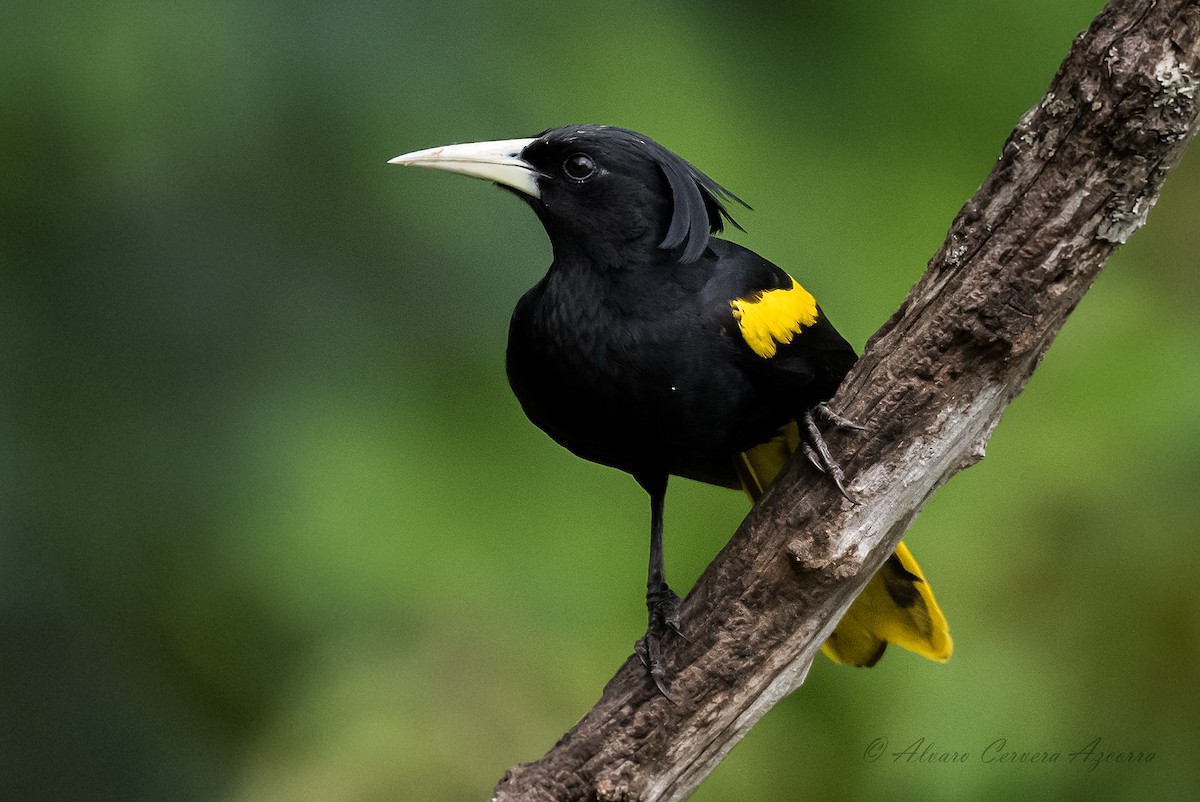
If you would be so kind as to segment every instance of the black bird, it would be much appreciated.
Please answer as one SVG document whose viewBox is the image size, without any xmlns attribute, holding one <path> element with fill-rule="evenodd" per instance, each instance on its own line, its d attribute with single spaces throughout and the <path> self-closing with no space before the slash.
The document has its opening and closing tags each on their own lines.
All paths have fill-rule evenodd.
<svg viewBox="0 0 1200 802">
<path fill-rule="evenodd" d="M 538 215 L 551 241 L 554 259 L 546 276 L 518 302 L 509 330 L 507 369 L 510 384 L 529 419 L 575 455 L 630 473 L 651 497 L 651 533 L 647 589 L 648 629 L 637 650 L 661 693 L 669 696 L 661 658 L 661 640 L 672 630 L 679 634 L 678 598 L 664 581 L 662 544 L 664 499 L 670 474 L 744 490 L 757 499 L 797 447 L 846 494 L 841 472 L 824 444 L 816 418 L 849 424 L 824 406 L 857 358 L 853 349 L 832 326 L 811 294 L 782 269 L 739 245 L 711 236 L 733 221 L 726 204 L 745 203 L 682 158 L 641 134 L 613 126 L 577 125 L 548 130 L 535 137 L 430 148 L 397 157 L 391 163 L 435 168 L 486 179 L 516 192 Z M 952 648 L 947 625 L 915 560 L 902 543 L 844 618 L 823 649 L 834 661 L 873 666 L 890 641 L 938 661 L 947 660 Z"/>
</svg>

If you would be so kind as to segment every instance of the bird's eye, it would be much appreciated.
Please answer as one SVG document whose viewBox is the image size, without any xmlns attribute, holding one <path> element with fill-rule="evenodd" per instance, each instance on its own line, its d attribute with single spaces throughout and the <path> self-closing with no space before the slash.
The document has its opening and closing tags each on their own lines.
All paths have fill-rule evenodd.
<svg viewBox="0 0 1200 802">
<path fill-rule="evenodd" d="M 597 167 L 593 159 L 587 155 L 582 153 L 576 153 L 566 159 L 563 165 L 563 172 L 569 178 L 576 181 L 585 181 L 594 176 L 597 171 Z"/>
</svg>

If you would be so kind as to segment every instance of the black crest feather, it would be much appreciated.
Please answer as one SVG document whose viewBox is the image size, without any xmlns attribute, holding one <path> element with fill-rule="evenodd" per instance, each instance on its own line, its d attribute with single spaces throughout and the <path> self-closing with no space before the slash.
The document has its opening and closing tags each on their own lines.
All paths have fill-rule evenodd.
<svg viewBox="0 0 1200 802">
<path fill-rule="evenodd" d="M 659 248 L 666 250 L 683 249 L 678 259 L 686 264 L 696 261 L 707 248 L 709 235 L 721 232 L 726 221 L 737 229 L 743 230 L 728 211 L 727 203 L 734 202 L 750 210 L 748 204 L 684 159 L 648 137 L 631 130 L 609 125 L 575 125 L 545 131 L 538 137 L 560 135 L 567 141 L 582 137 L 607 139 L 625 149 L 642 153 L 657 166 L 667 181 L 672 211 L 669 226 Z"/>
<path fill-rule="evenodd" d="M 709 235 L 722 232 L 725 220 L 741 231 L 740 226 L 728 211 L 726 202 L 735 202 L 749 209 L 749 205 L 687 161 L 647 138 L 644 143 L 667 179 L 671 191 L 672 213 L 670 225 L 659 247 L 665 249 L 684 248 L 680 260 L 685 263 L 695 262 L 707 247 Z"/>
</svg>

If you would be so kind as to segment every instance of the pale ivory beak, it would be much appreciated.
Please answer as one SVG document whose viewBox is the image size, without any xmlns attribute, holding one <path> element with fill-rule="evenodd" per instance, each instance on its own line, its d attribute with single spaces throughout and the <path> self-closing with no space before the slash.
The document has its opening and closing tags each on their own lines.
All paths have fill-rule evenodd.
<svg viewBox="0 0 1200 802">
<path fill-rule="evenodd" d="M 510 187 L 535 198 L 541 198 L 537 182 L 538 171 L 519 155 L 535 139 L 525 138 L 441 146 L 408 153 L 391 159 L 388 163 L 423 167 L 458 173 L 490 181 Z"/>
</svg>

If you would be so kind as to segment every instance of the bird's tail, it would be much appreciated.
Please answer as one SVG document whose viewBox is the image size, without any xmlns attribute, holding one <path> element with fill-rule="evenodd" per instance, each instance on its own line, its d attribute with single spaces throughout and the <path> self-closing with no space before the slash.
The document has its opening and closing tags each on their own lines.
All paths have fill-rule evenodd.
<svg viewBox="0 0 1200 802">
<path fill-rule="evenodd" d="M 935 661 L 944 662 L 950 658 L 953 646 L 947 623 L 919 566 L 908 548 L 902 542 L 869 582 L 822 647 L 825 654 L 835 662 L 868 667 L 873 666 L 882 656 L 888 644 L 892 643 Z M 794 422 L 784 427 L 776 438 L 739 455 L 737 469 L 744 488 L 752 501 L 756 501 L 780 472 L 791 455 L 799 446 L 798 427 Z"/>
</svg>

